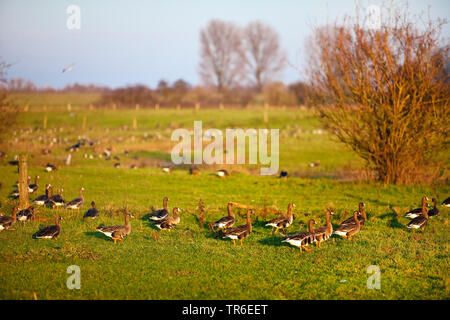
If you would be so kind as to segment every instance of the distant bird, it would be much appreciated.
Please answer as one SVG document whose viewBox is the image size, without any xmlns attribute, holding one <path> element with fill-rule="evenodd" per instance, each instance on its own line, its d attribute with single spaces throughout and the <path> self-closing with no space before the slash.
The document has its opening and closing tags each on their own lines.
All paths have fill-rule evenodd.
<svg viewBox="0 0 450 320">
<path fill-rule="evenodd" d="M 79 189 L 79 197 L 74 199 L 67 203 L 66 202 L 65 208 L 68 209 L 80 209 L 81 207 L 84 203 L 84 198 L 82 193 L 85 189 L 83 187 Z"/>
<path fill-rule="evenodd" d="M 312 167 L 318 167 L 320 164 L 320 160 L 317 160 L 319 161 L 309 163 L 309 166 Z"/>
<path fill-rule="evenodd" d="M 286 171 L 281 171 L 279 177 L 280 178 L 287 178 L 288 176 L 288 172 Z"/>
<path fill-rule="evenodd" d="M 189 173 L 192 175 L 196 175 L 200 173 L 199 169 L 196 167 L 190 167 L 189 169 Z"/>
<path fill-rule="evenodd" d="M 26 209 L 20 210 L 17 215 L 17 220 L 24 222 L 28 221 L 32 219 L 34 215 L 34 208 L 35 207 L 31 206 Z"/>
<path fill-rule="evenodd" d="M 76 64 L 74 63 L 71 64 L 65 67 L 62 71 L 62 73 L 68 72 L 72 70 L 74 65 Z"/>
<path fill-rule="evenodd" d="M 120 168 L 121 166 L 121 164 L 119 163 L 115 163 L 114 166 L 116 168 Z"/>
<path fill-rule="evenodd" d="M 168 173 L 172 172 L 173 170 L 173 168 L 169 166 L 164 166 L 162 169 L 163 172 Z"/>
<path fill-rule="evenodd" d="M 46 171 L 48 172 L 55 171 L 57 170 L 56 166 L 52 165 L 53 164 L 48 163 L 45 168 Z"/>
<path fill-rule="evenodd" d="M 168 197 L 164 197 L 163 200 L 163 209 L 160 209 L 155 211 L 151 214 L 149 218 L 156 221 L 165 219 L 168 215 L 169 215 L 167 202 L 169 201 Z"/>
<path fill-rule="evenodd" d="M 56 216 L 55 221 L 55 225 L 53 225 L 45 226 L 44 228 L 37 232 L 36 237 L 38 239 L 53 239 L 57 240 L 57 238 L 61 231 L 60 222 L 60 221 L 64 219 L 60 216 Z"/>
<path fill-rule="evenodd" d="M 85 213 L 83 217 L 84 219 L 89 218 L 94 219 L 99 216 L 99 212 L 96 207 L 96 205 L 94 201 L 92 201 L 91 204 L 92 208 L 91 208 Z"/>
<path fill-rule="evenodd" d="M 442 206 L 450 207 L 450 197 L 449 197 L 442 202 Z"/>
<path fill-rule="evenodd" d="M 221 178 L 225 178 L 226 176 L 230 176 L 229 175 L 228 171 L 224 169 L 221 169 L 217 171 L 216 174 Z"/>
<path fill-rule="evenodd" d="M 18 207 L 14 207 L 13 210 L 12 215 L 10 216 L 1 216 L 0 219 L 0 231 L 7 230 L 9 230 L 8 229 L 12 231 L 16 229 L 9 229 L 16 223 Z"/>
</svg>

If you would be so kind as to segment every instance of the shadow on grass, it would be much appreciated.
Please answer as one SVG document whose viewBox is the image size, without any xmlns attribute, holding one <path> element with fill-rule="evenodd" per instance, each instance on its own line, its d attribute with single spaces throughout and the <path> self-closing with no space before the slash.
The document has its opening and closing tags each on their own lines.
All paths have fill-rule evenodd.
<svg viewBox="0 0 450 320">
<path fill-rule="evenodd" d="M 291 246 L 287 243 L 281 241 L 283 240 L 285 235 L 280 234 L 278 235 L 272 234 L 272 235 L 263 239 L 257 241 L 260 243 L 264 245 L 280 247 L 283 246 Z"/>
<path fill-rule="evenodd" d="M 88 231 L 90 232 L 85 232 L 85 235 L 94 237 L 99 239 L 113 241 L 110 237 L 108 237 L 102 233 L 97 231 Z"/>
<path fill-rule="evenodd" d="M 388 224 L 389 227 L 394 228 L 404 229 L 405 227 L 405 225 L 401 224 L 398 220 L 397 214 L 394 212 L 390 212 L 382 215 L 377 216 L 382 220 L 389 219 Z"/>
</svg>

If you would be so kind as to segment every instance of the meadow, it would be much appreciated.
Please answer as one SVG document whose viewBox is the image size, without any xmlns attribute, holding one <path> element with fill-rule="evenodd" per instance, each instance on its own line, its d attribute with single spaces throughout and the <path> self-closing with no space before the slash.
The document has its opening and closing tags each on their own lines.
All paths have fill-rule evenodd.
<svg viewBox="0 0 450 320">
<path fill-rule="evenodd" d="M 0 211 L 8 216 L 17 201 L 7 198 L 18 178 L 17 168 L 8 164 L 17 153 L 26 152 L 29 156 L 29 176 L 40 175 L 39 190 L 30 196 L 31 200 L 43 193 L 46 182 L 64 190 L 64 199 L 69 200 L 77 197 L 79 188 L 84 187 L 85 202 L 81 211 L 38 207 L 36 219 L 25 224 L 16 223 L 16 231 L 0 231 L 0 299 L 308 299 L 449 299 L 448 208 L 440 206 L 441 215 L 430 219 L 425 233 L 413 233 L 405 227 L 409 220 L 403 216 L 406 211 L 419 206 L 422 195 L 439 198 L 439 203 L 449 196 L 450 189 L 447 183 L 414 186 L 386 185 L 367 179 L 363 160 L 325 131 L 313 111 L 299 108 L 270 108 L 266 124 L 262 108 L 230 109 L 90 110 L 86 108 L 50 108 L 44 113 L 41 108 L 45 103 L 37 103 L 27 111 L 20 114 L 17 125 L 7 138 L 7 158 L 0 159 Z M 287 179 L 259 175 L 258 167 L 246 165 L 200 166 L 200 175 L 190 175 L 186 165 L 177 167 L 170 173 L 161 171 L 161 164 L 170 162 L 170 150 L 176 144 L 169 139 L 175 128 L 192 128 L 194 120 L 203 120 L 203 128 L 280 128 L 280 169 L 290 173 Z M 276 215 L 259 213 L 252 216 L 253 231 L 241 247 L 226 239 L 217 238 L 207 225 L 226 215 L 226 204 L 231 201 L 262 207 L 266 206 L 285 213 L 288 203 L 296 203 L 294 223 L 286 233 L 306 230 L 308 219 L 315 219 L 319 225 L 325 225 L 325 208 L 333 207 L 332 225 L 336 227 L 356 209 L 360 201 L 365 202 L 368 219 L 364 228 L 351 241 L 334 236 L 320 247 L 301 254 L 297 248 L 281 242 L 283 236 L 274 234 L 263 223 Z M 163 196 L 169 197 L 169 208 L 177 206 L 182 209 L 181 222 L 172 232 L 158 231 L 147 218 L 152 208 L 161 208 Z M 136 217 L 131 220 L 132 232 L 123 242 L 114 245 L 112 240 L 95 231 L 98 225 L 124 224 L 122 210 L 125 206 Z M 32 237 L 42 225 L 53 224 L 56 213 L 63 216 L 61 235 L 55 240 L 37 240 Z M 66 285 L 70 265 L 79 265 L 81 272 L 81 289 L 69 290 Z M 367 267 L 377 265 L 381 272 L 381 289 L 369 289 Z M 92 146 L 86 145 L 73 153 L 70 165 L 65 165 L 66 149 L 81 138 L 95 142 Z M 82 216 L 94 199 L 101 217 L 83 222 Z M 199 198 L 204 202 L 206 212 L 205 223 L 200 225 L 198 217 Z M 220 168 L 226 168 L 232 175 L 222 180 L 213 173 Z M 49 162 L 59 167 L 56 172 L 45 172 L 44 167 Z M 112 148 L 112 160 L 99 156 L 106 148 Z M 245 223 L 245 211 L 238 212 L 236 225 Z M 320 166 L 310 168 L 309 163 L 318 161 Z M 42 149 L 51 149 L 51 154 L 43 154 Z M 42 128 L 46 112 L 47 128 Z"/>
</svg>

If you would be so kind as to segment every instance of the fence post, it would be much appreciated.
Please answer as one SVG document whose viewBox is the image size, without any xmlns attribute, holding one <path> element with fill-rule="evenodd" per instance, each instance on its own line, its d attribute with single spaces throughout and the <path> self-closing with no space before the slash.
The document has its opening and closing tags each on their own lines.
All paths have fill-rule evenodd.
<svg viewBox="0 0 450 320">
<path fill-rule="evenodd" d="M 137 120 L 135 116 L 133 119 L 133 129 L 137 129 Z"/>
<path fill-rule="evenodd" d="M 43 124 L 43 129 L 47 129 L 47 114 L 44 115 Z"/>
<path fill-rule="evenodd" d="M 19 159 L 18 157 L 19 163 L 19 209 L 21 210 L 25 209 L 29 207 L 28 185 L 28 178 L 27 180 L 28 175 L 27 170 L 27 155 L 25 154 L 19 154 Z"/>
</svg>

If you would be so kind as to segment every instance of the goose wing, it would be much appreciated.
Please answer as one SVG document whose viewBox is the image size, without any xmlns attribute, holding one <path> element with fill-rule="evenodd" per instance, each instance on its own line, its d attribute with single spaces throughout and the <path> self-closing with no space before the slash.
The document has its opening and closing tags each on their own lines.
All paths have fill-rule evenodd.
<svg viewBox="0 0 450 320">
<path fill-rule="evenodd" d="M 422 215 L 419 216 L 413 219 L 408 223 L 407 227 L 410 228 L 415 228 L 413 229 L 419 228 L 423 226 L 427 223 L 428 219 L 426 218 Z"/>
<path fill-rule="evenodd" d="M 115 225 L 113 226 L 98 226 L 96 230 L 101 232 L 105 234 L 105 235 L 112 236 L 113 233 L 118 231 L 122 229 L 124 229 L 127 227 L 120 225 Z"/>
<path fill-rule="evenodd" d="M 81 198 L 76 198 L 72 200 L 66 204 L 66 207 L 79 207 L 83 204 L 84 200 Z"/>
<path fill-rule="evenodd" d="M 347 235 L 352 232 L 354 232 L 357 228 L 357 227 L 356 223 L 350 223 L 339 226 L 334 233 L 340 235 Z"/>
<path fill-rule="evenodd" d="M 58 236 L 60 232 L 60 227 L 56 225 L 49 225 L 51 226 L 47 226 L 42 229 L 36 234 L 36 238 L 52 238 Z"/>
<path fill-rule="evenodd" d="M 87 210 L 85 214 L 84 213 L 84 218 L 90 217 L 93 218 L 97 217 L 99 214 L 98 210 L 96 208 L 92 208 L 88 210 Z"/>
<path fill-rule="evenodd" d="M 150 219 L 153 220 L 162 220 L 168 217 L 169 214 L 167 210 L 165 209 L 155 210 L 150 216 Z"/>
<path fill-rule="evenodd" d="M 308 245 L 314 242 L 315 238 L 314 234 L 310 232 L 306 231 L 296 233 L 286 236 L 282 242 L 287 242 L 293 245 L 298 246 Z"/>
<path fill-rule="evenodd" d="M 351 224 L 355 224 L 355 221 L 353 217 L 351 217 L 345 220 L 341 223 L 341 226 Z M 359 214 L 357 217 L 361 225 L 364 225 L 365 221 L 364 217 L 363 216 Z"/>
<path fill-rule="evenodd" d="M 248 232 L 248 225 L 241 225 L 236 227 L 227 229 L 226 233 L 225 233 L 224 237 L 234 236 L 239 237 L 239 236 L 244 234 L 244 233 Z"/>
<path fill-rule="evenodd" d="M 6 216 L 1 216 L 0 219 L 0 226 L 3 226 L 1 227 L 6 228 L 12 226 L 14 221 L 12 217 Z"/>
<path fill-rule="evenodd" d="M 288 220 L 286 216 L 281 216 L 279 217 L 278 217 L 274 219 L 273 219 L 266 223 L 266 226 L 279 226 L 284 222 L 287 220 Z"/>
<path fill-rule="evenodd" d="M 438 208 L 433 208 L 431 209 L 427 212 L 428 216 L 436 216 L 440 215 L 440 212 Z"/>
<path fill-rule="evenodd" d="M 215 226 L 218 227 L 223 227 L 227 226 L 228 227 L 233 225 L 236 219 L 231 216 L 226 216 L 222 218 L 215 222 Z"/>
</svg>

